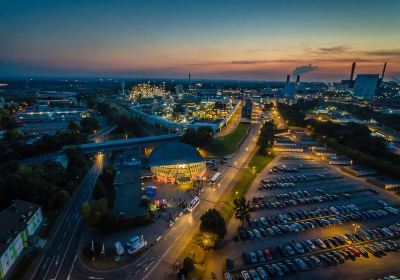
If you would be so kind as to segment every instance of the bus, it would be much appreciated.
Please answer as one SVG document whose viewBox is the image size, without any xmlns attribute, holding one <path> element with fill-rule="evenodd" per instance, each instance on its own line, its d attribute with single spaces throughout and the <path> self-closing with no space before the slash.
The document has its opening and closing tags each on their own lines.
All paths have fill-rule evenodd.
<svg viewBox="0 0 400 280">
<path fill-rule="evenodd" d="M 199 204 L 200 200 L 198 196 L 196 196 L 196 198 L 195 196 L 189 204 L 187 208 L 187 209 L 189 212 L 193 212 L 193 211 Z"/>
<path fill-rule="evenodd" d="M 216 172 L 218 173 L 215 173 L 213 177 L 212 177 L 210 181 L 212 183 L 210 184 L 214 184 L 221 178 L 221 174 L 220 172 Z"/>
</svg>

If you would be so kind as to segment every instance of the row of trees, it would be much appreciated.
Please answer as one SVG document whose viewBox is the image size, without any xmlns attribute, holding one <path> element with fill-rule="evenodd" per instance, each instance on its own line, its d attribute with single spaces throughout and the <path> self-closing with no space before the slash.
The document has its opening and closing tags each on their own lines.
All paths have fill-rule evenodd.
<svg viewBox="0 0 400 280">
<path fill-rule="evenodd" d="M 267 153 L 267 150 L 271 148 L 273 146 L 274 136 L 274 135 L 276 128 L 274 124 L 273 120 L 271 121 L 265 121 L 260 130 L 260 134 L 257 143 L 259 146 L 259 152 L 264 155 L 268 154 Z"/>
<path fill-rule="evenodd" d="M 314 138 L 330 147 L 339 153 L 344 155 L 359 163 L 365 164 L 381 172 L 386 173 L 400 179 L 400 157 L 387 151 L 385 139 L 372 136 L 367 126 L 355 123 L 339 124 L 331 122 L 320 122 L 314 119 L 306 120 L 304 112 L 310 105 L 303 104 L 307 102 L 301 102 L 291 106 L 279 102 L 278 109 L 283 117 L 287 119 L 290 124 L 304 127 L 308 127 L 312 130 Z"/>
<path fill-rule="evenodd" d="M 184 134 L 182 135 L 181 140 L 181 141 L 191 145 L 195 147 L 200 147 L 200 148 L 210 144 L 213 140 L 213 131 L 210 127 L 206 126 L 201 126 L 203 127 L 199 127 L 197 130 L 191 128 L 186 130 Z"/>
<path fill-rule="evenodd" d="M 0 166 L 0 208 L 7 208 L 13 199 L 20 199 L 36 203 L 49 210 L 61 208 L 66 204 L 70 196 L 75 190 L 79 182 L 84 175 L 87 169 L 87 162 L 77 150 L 71 150 L 66 152 L 69 160 L 66 170 L 59 163 L 52 161 L 45 162 L 40 164 L 28 165 L 21 164 L 16 161 L 10 161 Z"/>
<path fill-rule="evenodd" d="M 126 113 L 127 112 L 122 112 L 117 108 L 107 103 L 103 102 L 96 103 L 97 110 L 103 115 L 107 117 L 110 122 L 117 125 L 117 127 L 114 131 L 114 133 L 120 133 L 127 134 L 131 137 L 140 137 L 145 136 L 145 132 L 141 123 L 138 119 L 134 118 Z"/>
<path fill-rule="evenodd" d="M 369 120 L 373 119 L 384 125 L 393 129 L 400 132 L 400 115 L 396 114 L 387 114 L 380 112 L 374 111 L 371 107 L 367 106 L 363 107 L 351 104 L 335 103 L 331 103 L 334 105 L 350 113 L 356 117 L 363 120 Z"/>
<path fill-rule="evenodd" d="M 84 203 L 81 208 L 82 216 L 86 224 L 90 226 L 98 229 L 104 232 L 111 231 L 115 230 L 118 225 L 118 218 L 116 214 L 112 211 L 114 200 L 115 192 L 113 184 L 115 173 L 113 166 L 109 166 L 103 169 L 103 173 L 99 177 L 96 182 L 95 187 L 93 193 L 93 199 L 88 202 Z"/>
</svg>

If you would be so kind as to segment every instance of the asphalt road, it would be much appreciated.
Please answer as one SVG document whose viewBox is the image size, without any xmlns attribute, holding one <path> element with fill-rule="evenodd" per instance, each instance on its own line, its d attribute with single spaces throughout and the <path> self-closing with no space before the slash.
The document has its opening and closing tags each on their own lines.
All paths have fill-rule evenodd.
<svg viewBox="0 0 400 280">
<path fill-rule="evenodd" d="M 80 213 L 80 206 L 89 199 L 97 178 L 102 171 L 105 159 L 104 155 L 100 154 L 96 156 L 96 161 L 82 181 L 79 186 L 60 221 L 56 226 L 55 232 L 47 242 L 39 263 L 31 278 L 32 280 L 63 279 L 69 279 L 69 273 L 76 259 L 79 246 L 80 237 L 84 228 Z"/>
<path fill-rule="evenodd" d="M 70 279 L 138 279 L 142 280 L 151 279 L 173 279 L 176 277 L 171 268 L 185 247 L 191 240 L 195 228 L 199 226 L 201 214 L 210 208 L 215 206 L 219 198 L 231 185 L 240 168 L 245 168 L 248 161 L 252 155 L 256 150 L 256 137 L 261 124 L 252 124 L 249 134 L 234 156 L 228 162 L 225 166 L 220 168 L 221 176 L 220 180 L 215 188 L 207 188 L 201 196 L 201 202 L 197 208 L 192 213 L 183 215 L 175 224 L 174 226 L 163 235 L 161 240 L 132 263 L 121 268 L 105 271 L 97 271 L 89 268 L 78 258 L 74 265 L 70 275 Z"/>
</svg>

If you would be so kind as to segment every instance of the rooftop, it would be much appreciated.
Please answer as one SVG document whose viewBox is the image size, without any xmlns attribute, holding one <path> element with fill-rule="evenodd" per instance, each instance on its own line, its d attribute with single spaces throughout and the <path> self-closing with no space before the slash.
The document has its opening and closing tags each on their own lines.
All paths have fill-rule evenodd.
<svg viewBox="0 0 400 280">
<path fill-rule="evenodd" d="M 13 241 L 18 234 L 26 228 L 26 225 L 31 216 L 40 208 L 40 206 L 32 203 L 20 200 L 16 200 L 7 208 L 0 212 L 0 256 L 7 249 L 11 241 Z"/>
<path fill-rule="evenodd" d="M 205 161 L 200 154 L 195 148 L 188 144 L 180 142 L 169 142 L 167 143 L 163 143 L 154 149 L 149 158 L 149 165 L 152 166 L 172 165 L 179 164 L 186 164 L 200 162 Z"/>
</svg>

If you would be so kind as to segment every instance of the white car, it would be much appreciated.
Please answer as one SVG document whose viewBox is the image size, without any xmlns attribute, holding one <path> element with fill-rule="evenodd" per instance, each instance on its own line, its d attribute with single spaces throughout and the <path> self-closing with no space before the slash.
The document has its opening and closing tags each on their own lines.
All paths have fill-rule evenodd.
<svg viewBox="0 0 400 280">
<path fill-rule="evenodd" d="M 147 245 L 147 241 L 146 241 L 142 238 L 137 237 L 139 236 L 134 236 L 127 242 L 128 248 L 127 250 L 130 255 L 135 253 L 139 251 Z"/>
<path fill-rule="evenodd" d="M 128 242 L 127 240 L 127 246 L 131 246 L 133 244 L 138 242 L 139 240 L 140 242 L 140 237 L 138 236 L 134 236 L 130 238 Z"/>
<path fill-rule="evenodd" d="M 261 280 L 257 273 L 255 269 L 250 269 L 250 273 L 253 280 Z"/>
<path fill-rule="evenodd" d="M 118 256 L 120 256 L 124 255 L 124 248 L 121 242 L 120 243 L 119 241 L 115 243 L 114 246 L 116 252 Z"/>
<path fill-rule="evenodd" d="M 262 236 L 259 230 L 258 229 L 254 229 L 253 232 L 256 238 L 261 238 Z"/>
<path fill-rule="evenodd" d="M 251 280 L 249 273 L 246 271 L 242 271 L 241 274 L 243 279 L 246 280 Z"/>
</svg>

